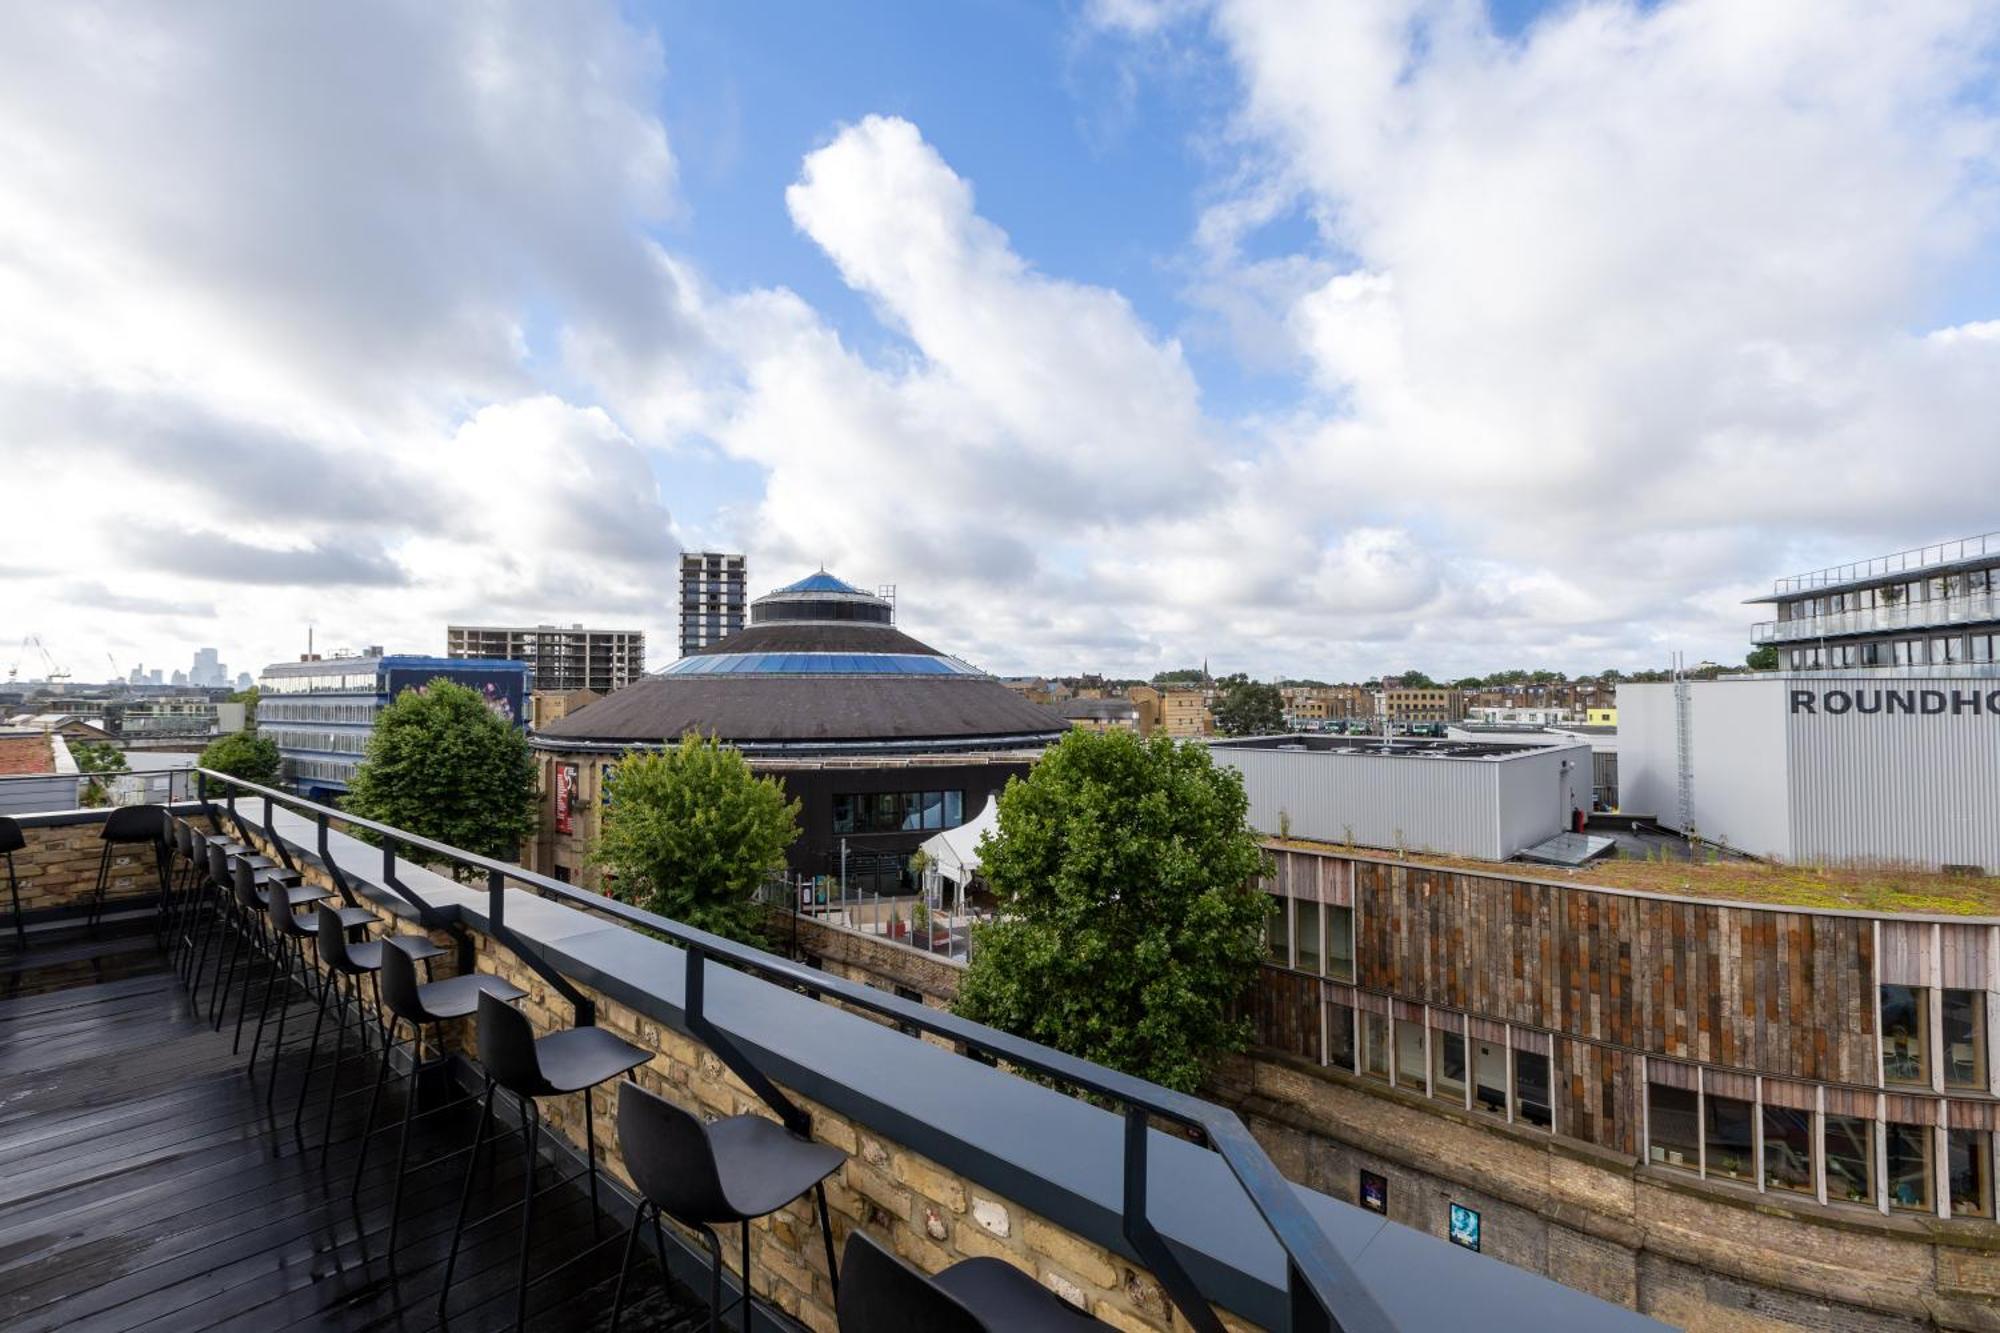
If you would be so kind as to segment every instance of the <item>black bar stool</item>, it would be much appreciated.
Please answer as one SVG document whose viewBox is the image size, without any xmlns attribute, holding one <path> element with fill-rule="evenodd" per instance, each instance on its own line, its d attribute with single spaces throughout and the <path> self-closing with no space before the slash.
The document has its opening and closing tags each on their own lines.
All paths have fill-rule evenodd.
<svg viewBox="0 0 2000 1333">
<path fill-rule="evenodd" d="M 17 821 L 10 817 L 0 816 L 0 855 L 4 855 L 7 867 L 12 907 L 12 916 L 18 947 L 25 952 L 26 945 L 25 929 L 18 888 L 18 883 L 13 857 L 15 851 L 24 849 L 26 845 L 25 838 Z"/>
<path fill-rule="evenodd" d="M 322 1131 L 321 1163 L 323 1168 L 329 1151 L 350 998 L 356 1015 L 356 1029 L 364 1054 L 368 1049 L 366 1011 L 360 991 L 360 979 L 365 976 L 372 980 L 380 973 L 383 951 L 395 947 L 419 962 L 442 955 L 447 951 L 424 935 L 394 935 L 378 940 L 350 941 L 351 909 L 337 910 L 322 902 L 317 909 L 318 958 L 328 972 L 328 987 L 338 1004 L 337 1039 Z M 293 1124 L 296 1133 L 316 1061 L 318 1036 L 324 1019 L 327 990 L 322 991 L 320 1016 L 316 1021 L 312 1051 L 301 1086 Z"/>
<path fill-rule="evenodd" d="M 439 1320 L 445 1316 L 453 1271 L 496 1089 L 504 1088 L 519 1099 L 526 1166 L 516 1300 L 516 1327 L 525 1319 L 540 1113 L 537 1098 L 582 1092 L 593 1228 L 597 1225 L 598 1186 L 596 1168 L 594 1117 L 589 1103 L 590 1089 L 628 1074 L 648 1061 L 651 1053 L 591 1024 L 537 1036 L 528 1017 L 492 994 L 481 994 L 477 1006 L 478 1058 L 486 1076 L 482 1110 L 468 1165 L 438 1301 Z"/>
<path fill-rule="evenodd" d="M 737 1115 L 707 1124 L 673 1103 L 627 1081 L 619 1087 L 618 1128 L 622 1157 L 641 1195 L 628 1237 L 612 1314 L 612 1330 L 617 1328 L 624 1286 L 641 1224 L 649 1208 L 657 1229 L 661 1212 L 702 1233 L 711 1252 L 710 1330 L 721 1329 L 723 1258 L 714 1224 L 739 1223 L 742 1229 L 742 1295 L 730 1305 L 743 1304 L 745 1329 L 750 1324 L 750 1221 L 781 1209 L 811 1190 L 815 1194 L 831 1284 L 837 1300 L 840 1291 L 823 1181 L 846 1160 L 841 1150 L 797 1135 L 776 1122 L 758 1115 Z"/>
<path fill-rule="evenodd" d="M 100 834 L 103 846 L 97 871 L 88 923 L 93 928 L 98 924 L 108 888 L 114 851 L 120 846 L 136 846 L 149 843 L 153 846 L 162 901 L 167 893 L 164 840 L 164 809 L 156 804 L 115 807 L 108 814 Z"/>
<path fill-rule="evenodd" d="M 371 1139 L 400 1024 L 408 1023 L 413 1029 L 410 1071 L 399 1143 L 387 1252 L 393 1256 L 400 1222 L 400 1203 L 407 1166 L 409 1131 L 415 1110 L 420 1072 L 423 1067 L 424 1027 L 464 1018 L 476 1011 L 481 993 L 490 993 L 507 1003 L 522 998 L 527 992 L 497 976 L 474 972 L 433 982 L 418 982 L 414 961 L 401 947 L 381 950 L 379 978 L 381 998 L 388 1011 L 388 1038 L 358 1152 L 351 1197 L 358 1200 Z M 438 1062 L 448 1059 L 440 1047 Z"/>
<path fill-rule="evenodd" d="M 240 1041 L 254 978 L 250 963 L 259 955 L 275 970 L 280 958 L 279 942 L 271 931 L 266 906 L 275 897 L 287 908 L 305 907 L 331 895 L 327 890 L 296 884 L 297 873 L 256 863 L 263 859 L 246 853 L 231 854 L 223 841 L 211 840 L 206 844 L 211 874 L 218 883 L 231 885 L 231 915 L 235 926 L 227 976 L 212 998 L 222 1005 L 214 1012 L 214 1025 L 219 1032 L 226 1005 L 228 982 L 233 979 L 239 955 L 246 963 L 231 1053 L 240 1053 Z M 276 976 L 273 972 L 265 990 L 265 1013 Z"/>
<path fill-rule="evenodd" d="M 928 1277 L 891 1253 L 870 1235 L 858 1229 L 850 1232 L 842 1257 L 843 1282 L 835 1302 L 840 1333 L 1069 1333 L 1108 1328 L 1107 1324 L 1075 1309 L 1038 1283 L 1033 1276 L 997 1258 L 983 1257 L 964 1260 Z"/>
<path fill-rule="evenodd" d="M 317 915 L 297 911 L 296 903 L 318 903 L 321 911 L 332 911 L 342 929 L 361 929 L 375 920 L 373 912 L 363 908 L 326 908 L 325 901 L 335 896 L 332 891 L 310 886 L 285 887 L 274 884 L 266 892 L 264 906 L 277 952 L 271 983 L 267 987 L 249 1062 L 254 1081 L 254 1066 L 274 990 L 295 978 L 308 996 L 318 992 L 320 1020 L 324 1018 L 326 981 L 306 959 L 305 946 L 318 940 Z M 266 1098 L 267 1111 L 273 1106 L 289 1000 L 281 1000 L 272 1051 Z M 239 892 L 254 894 L 254 871 L 241 857 L 233 865 Z M 316 1023 L 313 1040 L 316 1044 L 320 1027 Z"/>
</svg>

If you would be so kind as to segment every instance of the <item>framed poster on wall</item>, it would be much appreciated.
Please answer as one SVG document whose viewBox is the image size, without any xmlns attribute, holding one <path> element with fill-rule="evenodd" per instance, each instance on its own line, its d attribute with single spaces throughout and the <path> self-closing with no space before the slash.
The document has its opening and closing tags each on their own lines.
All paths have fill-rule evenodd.
<svg viewBox="0 0 2000 1333">
<path fill-rule="evenodd" d="M 1476 1252 L 1481 1249 L 1481 1218 L 1478 1212 L 1457 1203 L 1451 1203 L 1449 1214 L 1449 1238 L 1453 1243 Z"/>
<path fill-rule="evenodd" d="M 1362 1168 L 1359 1172 L 1359 1201 L 1361 1206 L 1378 1214 L 1387 1215 L 1388 1182 L 1384 1176 Z"/>
</svg>

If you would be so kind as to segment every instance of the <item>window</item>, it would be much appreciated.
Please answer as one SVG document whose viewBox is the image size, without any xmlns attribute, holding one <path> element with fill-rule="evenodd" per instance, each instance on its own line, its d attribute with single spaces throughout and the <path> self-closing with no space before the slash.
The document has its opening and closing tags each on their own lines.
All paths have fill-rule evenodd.
<svg viewBox="0 0 2000 1333">
<path fill-rule="evenodd" d="M 832 826 L 835 834 L 858 834 L 928 830 L 955 827 L 962 822 L 963 791 L 932 791 L 928 792 L 835 794 L 832 799 Z"/>
<path fill-rule="evenodd" d="M 1367 1076 L 1374 1077 L 1387 1082 L 1390 1076 L 1390 1043 L 1388 1018 L 1380 1014 L 1363 1012 L 1360 1025 L 1362 1042 L 1363 1067 L 1360 1072 Z"/>
<path fill-rule="evenodd" d="M 1320 908 L 1319 903 L 1300 900 L 1293 904 L 1296 965 L 1298 970 L 1318 975 L 1321 971 Z"/>
<path fill-rule="evenodd" d="M 1955 1216 L 1991 1217 L 1993 1212 L 1991 1135 L 1987 1131 L 1954 1129 L 1947 1132 L 1947 1168 L 1951 1213 Z"/>
<path fill-rule="evenodd" d="M 1421 1023 L 1398 1019 L 1395 1024 L 1396 1036 L 1396 1082 L 1398 1086 L 1421 1093 L 1426 1091 L 1426 1053 L 1425 1030 Z"/>
<path fill-rule="evenodd" d="M 1951 1087 L 1987 1089 L 1986 1041 L 1985 1035 L 1986 995 L 1984 991 L 1946 989 L 1941 992 L 1941 1026 L 1945 1084 Z"/>
<path fill-rule="evenodd" d="M 1764 1183 L 1766 1187 L 1813 1193 L 1811 1111 L 1765 1105 L 1762 1110 Z"/>
<path fill-rule="evenodd" d="M 1327 925 L 1327 975 L 1339 980 L 1351 982 L 1354 978 L 1353 911 L 1351 907 L 1329 906 L 1325 909 Z"/>
<path fill-rule="evenodd" d="M 1752 1180 L 1753 1146 L 1753 1105 L 1749 1101 L 1710 1093 L 1704 1097 L 1704 1134 L 1706 1146 L 1706 1170 L 1709 1177 Z"/>
<path fill-rule="evenodd" d="M 1649 1158 L 1652 1162 L 1693 1170 L 1698 1168 L 1700 1157 L 1700 1110 L 1697 1092 L 1651 1082 L 1648 1087 L 1648 1118 Z"/>
<path fill-rule="evenodd" d="M 1473 1105 L 1479 1109 L 1501 1115 L 1506 1114 L 1506 1080 L 1507 1052 L 1505 1048 L 1490 1042 L 1475 1042 L 1473 1063 L 1474 1083 Z"/>
<path fill-rule="evenodd" d="M 1460 1033 L 1434 1030 L 1431 1035 L 1433 1063 L 1433 1096 L 1460 1105 L 1464 1103 L 1466 1088 L 1466 1053 L 1464 1036 Z"/>
<path fill-rule="evenodd" d="M 1356 1070 L 1355 1027 L 1355 1011 L 1347 1005 L 1329 1001 L 1327 1008 L 1327 1064 L 1351 1072 Z"/>
<path fill-rule="evenodd" d="M 1931 1148 L 1933 1133 L 1929 1126 L 1893 1124 L 1885 1126 L 1885 1139 L 1889 1200 L 1892 1209 L 1925 1213 L 1933 1212 Z"/>
<path fill-rule="evenodd" d="M 1269 904 L 1270 909 L 1266 930 L 1267 952 L 1270 961 L 1282 966 L 1290 966 L 1290 899 L 1273 894 Z"/>
<path fill-rule="evenodd" d="M 1889 1083 L 1929 1085 L 1928 992 L 1923 988 L 1884 984 L 1880 989 L 1880 1023 L 1884 1080 Z"/>
<path fill-rule="evenodd" d="M 1865 1118 L 1830 1114 L 1824 1117 L 1824 1150 L 1827 1196 L 1829 1200 L 1873 1204 L 1876 1197 L 1873 1135 L 1874 1121 Z"/>
<path fill-rule="evenodd" d="M 1537 1051 L 1517 1050 L 1513 1053 L 1515 1078 L 1514 1089 L 1516 1119 L 1545 1128 L 1552 1128 L 1552 1109 L 1549 1056 Z"/>
</svg>

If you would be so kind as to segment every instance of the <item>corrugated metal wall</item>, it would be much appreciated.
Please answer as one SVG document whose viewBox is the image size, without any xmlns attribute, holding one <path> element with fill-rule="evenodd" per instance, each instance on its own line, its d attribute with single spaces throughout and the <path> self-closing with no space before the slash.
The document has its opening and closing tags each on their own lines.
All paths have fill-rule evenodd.
<svg viewBox="0 0 2000 1333">
<path fill-rule="evenodd" d="M 1292 836 L 1321 841 L 1502 860 L 1565 829 L 1572 807 L 1589 807 L 1589 748 L 1584 745 L 1543 748 L 1500 759 L 1371 755 L 1359 753 L 1214 748 L 1215 760 L 1243 772 L 1253 828 L 1276 835 L 1287 819 Z"/>
<path fill-rule="evenodd" d="M 2000 702 L 2000 679 L 1862 679 L 1838 677 L 1788 680 L 1786 689 L 1811 692 L 1813 711 L 1794 711 L 1786 697 L 1794 859 L 1913 861 L 1928 865 L 1963 864 L 2000 872 L 2000 716 L 1987 705 Z M 1886 711 L 1907 702 L 1919 711 Z"/>
</svg>

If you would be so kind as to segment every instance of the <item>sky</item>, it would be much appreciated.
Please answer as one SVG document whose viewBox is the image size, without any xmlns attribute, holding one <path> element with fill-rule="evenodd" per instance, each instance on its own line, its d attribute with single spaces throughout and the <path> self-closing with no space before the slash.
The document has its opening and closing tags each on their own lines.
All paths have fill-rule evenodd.
<svg viewBox="0 0 2000 1333">
<path fill-rule="evenodd" d="M 2000 0 L 1623 1 L 968 0 L 964 3 L 159 5 L 0 4 L 0 665 L 42 674 L 31 634 L 78 680 L 188 664 L 200 645 L 249 672 L 316 647 L 442 653 L 447 623 L 580 623 L 647 630 L 652 666 L 672 659 L 678 551 L 746 551 L 753 595 L 823 566 L 856 585 L 895 584 L 903 627 L 996 673 L 1145 675 L 1206 660 L 1214 670 L 1352 680 L 1411 667 L 1450 676 L 1525 665 L 1575 672 L 1740 658 L 1774 577 L 2000 527 Z"/>
</svg>

